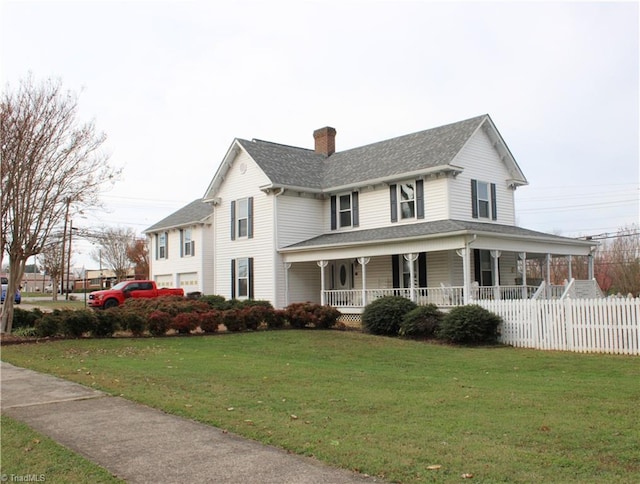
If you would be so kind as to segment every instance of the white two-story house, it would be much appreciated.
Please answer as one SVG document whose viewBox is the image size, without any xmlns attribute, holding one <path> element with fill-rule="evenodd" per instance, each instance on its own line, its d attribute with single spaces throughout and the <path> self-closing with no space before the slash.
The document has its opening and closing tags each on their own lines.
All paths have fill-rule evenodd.
<svg viewBox="0 0 640 484">
<path fill-rule="evenodd" d="M 212 279 L 202 286 L 228 298 L 249 298 L 269 300 L 278 308 L 293 302 L 309 301 L 337 306 L 341 311 L 357 313 L 372 299 L 388 294 L 401 294 L 420 303 L 432 302 L 444 307 L 469 302 L 481 298 L 530 298 L 539 287 L 530 285 L 522 268 L 527 258 L 592 257 L 593 242 L 556 236 L 517 227 L 513 192 L 528 182 L 489 115 L 482 116 L 340 152 L 335 151 L 335 129 L 327 127 L 314 131 L 315 146 L 313 150 L 258 140 L 234 139 L 202 199 L 213 206 L 211 241 L 213 266 Z"/>
<path fill-rule="evenodd" d="M 213 207 L 199 199 L 188 204 L 144 231 L 148 239 L 151 278 L 161 287 L 182 287 L 186 294 L 191 293 L 213 294 L 215 290 L 213 284 L 214 267 L 213 262 Z"/>
</svg>

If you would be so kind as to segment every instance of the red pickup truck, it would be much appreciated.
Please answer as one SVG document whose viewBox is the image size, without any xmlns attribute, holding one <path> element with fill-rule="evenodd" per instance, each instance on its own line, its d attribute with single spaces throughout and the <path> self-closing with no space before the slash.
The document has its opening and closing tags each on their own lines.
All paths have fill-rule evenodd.
<svg viewBox="0 0 640 484">
<path fill-rule="evenodd" d="M 164 296 L 184 296 L 184 290 L 181 288 L 157 288 L 155 281 L 145 280 L 134 280 L 121 282 L 106 290 L 94 291 L 89 294 L 88 305 L 93 308 L 98 309 L 106 309 L 117 306 L 124 303 L 127 298 L 152 298 Z"/>
</svg>

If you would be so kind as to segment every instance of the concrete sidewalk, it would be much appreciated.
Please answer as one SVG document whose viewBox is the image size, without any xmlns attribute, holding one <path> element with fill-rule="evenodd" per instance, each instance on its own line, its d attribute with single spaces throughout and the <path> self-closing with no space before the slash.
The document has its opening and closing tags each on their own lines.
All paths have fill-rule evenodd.
<svg viewBox="0 0 640 484">
<path fill-rule="evenodd" d="M 32 428 L 107 469 L 114 475 L 132 483 L 261 483 L 310 483 L 325 484 L 381 482 L 377 479 L 330 467 L 310 458 L 289 454 L 282 450 L 244 439 L 216 428 L 178 417 L 117 397 L 113 397 L 85 386 L 1 362 L 1 409 L 3 414 L 25 423 Z"/>
</svg>

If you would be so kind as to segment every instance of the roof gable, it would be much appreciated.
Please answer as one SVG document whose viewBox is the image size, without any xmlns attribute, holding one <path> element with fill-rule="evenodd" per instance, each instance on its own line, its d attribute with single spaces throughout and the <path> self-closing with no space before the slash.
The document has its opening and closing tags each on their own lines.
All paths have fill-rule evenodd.
<svg viewBox="0 0 640 484">
<path fill-rule="evenodd" d="M 478 130 L 484 129 L 502 161 L 506 166 L 512 178 L 508 182 L 514 186 L 527 184 L 525 177 L 489 116 L 485 114 L 465 120 L 335 153 L 328 157 L 311 150 L 258 140 L 249 141 L 241 139 L 235 139 L 217 171 L 205 195 L 205 200 L 214 200 L 225 175 L 240 149 L 248 154 L 269 179 L 273 188 L 280 187 L 313 192 L 329 192 L 351 187 L 355 187 L 398 180 L 404 177 L 447 171 L 458 172 L 461 168 L 455 166 L 456 157 Z"/>
</svg>

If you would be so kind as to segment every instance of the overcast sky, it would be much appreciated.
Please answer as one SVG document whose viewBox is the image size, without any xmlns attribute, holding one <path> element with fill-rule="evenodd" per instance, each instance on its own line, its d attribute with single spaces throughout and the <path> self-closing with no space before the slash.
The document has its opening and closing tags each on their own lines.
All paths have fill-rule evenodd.
<svg viewBox="0 0 640 484">
<path fill-rule="evenodd" d="M 336 145 L 339 151 L 489 113 L 530 183 L 516 191 L 517 223 L 523 227 L 569 236 L 602 234 L 639 221 L 639 2 L 517 2 L 341 1 L 255 2 L 237 1 L 41 2 L 0 0 L 1 88 L 16 86 L 30 71 L 36 79 L 59 78 L 66 88 L 80 93 L 81 120 L 93 120 L 108 137 L 105 147 L 114 166 L 123 168 L 123 179 L 103 196 L 109 211 L 73 222 L 81 228 L 102 224 L 131 226 L 139 232 L 202 195 L 234 138 L 255 138 L 313 149 L 313 130 L 328 125 L 337 129 Z M 86 255 L 91 248 L 79 246 Z"/>
</svg>

